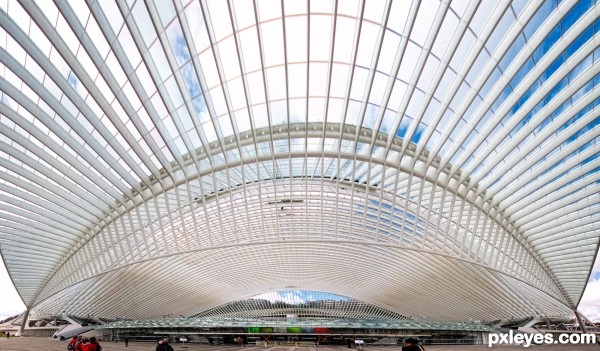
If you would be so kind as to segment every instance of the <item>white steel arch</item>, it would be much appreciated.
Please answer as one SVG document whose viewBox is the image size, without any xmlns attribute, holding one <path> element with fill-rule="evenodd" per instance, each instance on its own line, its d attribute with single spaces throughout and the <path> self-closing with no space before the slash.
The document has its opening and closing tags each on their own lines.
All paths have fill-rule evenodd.
<svg viewBox="0 0 600 351">
<path fill-rule="evenodd" d="M 19 294 L 34 313 L 149 318 L 165 315 L 164 310 L 187 316 L 267 291 L 294 289 L 319 290 L 350 297 L 405 316 L 454 321 L 568 316 L 577 308 L 599 246 L 600 88 L 600 8 L 596 1 L 499 1 L 493 5 L 474 1 L 290 1 L 286 0 L 60 1 L 0 1 L 0 252 Z"/>
</svg>

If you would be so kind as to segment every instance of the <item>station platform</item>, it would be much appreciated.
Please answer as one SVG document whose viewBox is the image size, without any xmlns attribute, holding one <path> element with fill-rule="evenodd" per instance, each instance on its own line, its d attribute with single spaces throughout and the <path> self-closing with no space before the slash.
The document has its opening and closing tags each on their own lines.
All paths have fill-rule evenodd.
<svg viewBox="0 0 600 351">
<path fill-rule="evenodd" d="M 186 344 L 185 347 L 181 344 L 171 344 L 176 351 L 237 351 L 241 349 L 245 351 L 265 351 L 265 349 L 276 351 L 344 351 L 348 347 L 338 346 L 296 347 L 270 347 L 266 348 L 263 346 L 247 345 L 242 348 L 236 345 L 222 345 L 212 346 L 201 344 Z M 33 350 L 62 351 L 66 350 L 67 342 L 44 338 L 26 337 L 18 338 L 0 339 L 0 350 L 5 351 L 29 351 Z M 433 345 L 424 347 L 426 351 L 485 351 L 495 350 L 502 351 L 525 350 L 528 349 L 521 346 L 510 346 L 500 345 L 489 348 L 487 345 Z M 102 342 L 103 351 L 146 351 L 155 349 L 155 345 L 151 343 L 140 343 L 130 342 L 127 348 L 123 342 Z M 599 345 L 553 345 L 543 346 L 537 345 L 532 347 L 537 351 L 575 351 L 598 350 L 600 349 Z M 401 351 L 401 346 L 366 346 L 363 350 L 384 351 Z"/>
</svg>

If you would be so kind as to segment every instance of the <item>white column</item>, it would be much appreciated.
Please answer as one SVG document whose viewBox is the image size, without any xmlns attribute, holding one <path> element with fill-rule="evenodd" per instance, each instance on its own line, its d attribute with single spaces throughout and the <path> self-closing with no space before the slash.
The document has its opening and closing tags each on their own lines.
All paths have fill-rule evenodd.
<svg viewBox="0 0 600 351">
<path fill-rule="evenodd" d="M 26 309 L 26 310 L 22 316 L 21 326 L 20 326 L 19 330 L 16 335 L 17 336 L 22 336 L 23 333 L 26 325 L 27 323 L 29 313 L 29 309 Z"/>
<path fill-rule="evenodd" d="M 583 333 L 587 333 L 587 331 L 585 325 L 585 321 L 581 318 L 580 314 L 576 309 L 575 311 L 575 315 L 579 324 L 581 332 Z"/>
</svg>

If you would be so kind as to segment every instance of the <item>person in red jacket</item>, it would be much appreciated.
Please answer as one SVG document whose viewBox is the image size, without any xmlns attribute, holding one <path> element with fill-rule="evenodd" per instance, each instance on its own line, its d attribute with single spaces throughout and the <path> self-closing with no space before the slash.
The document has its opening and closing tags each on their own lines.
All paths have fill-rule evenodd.
<svg viewBox="0 0 600 351">
<path fill-rule="evenodd" d="M 91 348 L 89 341 L 89 339 L 85 338 L 76 346 L 76 351 L 92 351 Z"/>
<path fill-rule="evenodd" d="M 78 336 L 76 341 L 74 345 L 76 351 L 80 351 L 82 350 L 81 345 L 82 345 L 84 340 L 82 336 Z"/>
<path fill-rule="evenodd" d="M 74 336 L 73 336 L 68 345 L 67 348 L 68 351 L 74 351 L 75 349 L 75 345 L 78 339 L 76 335 Z"/>
<path fill-rule="evenodd" d="M 103 349 L 102 348 L 95 337 L 91 337 L 90 339 L 85 338 L 77 350 L 78 351 L 100 351 Z"/>
</svg>

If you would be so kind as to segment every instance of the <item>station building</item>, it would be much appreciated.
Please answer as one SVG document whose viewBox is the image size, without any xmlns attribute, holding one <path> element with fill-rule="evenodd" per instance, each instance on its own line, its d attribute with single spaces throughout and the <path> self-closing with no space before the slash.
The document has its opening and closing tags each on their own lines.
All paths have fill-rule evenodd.
<svg viewBox="0 0 600 351">
<path fill-rule="evenodd" d="M 587 320 L 577 310 L 598 251 L 600 232 L 600 5 L 595 1 L 524 1 L 228 0 L 84 1 L 0 0 L 0 255 L 28 311 L 3 325 L 25 334 L 43 333 L 61 336 L 90 327 L 108 338 L 166 333 L 194 338 L 213 336 L 226 343 L 231 338 L 340 342 L 352 337 L 383 343 L 413 334 L 432 343 L 444 339 L 477 344 L 488 332 L 504 328 L 554 330 L 573 322 L 583 330 Z"/>
</svg>

